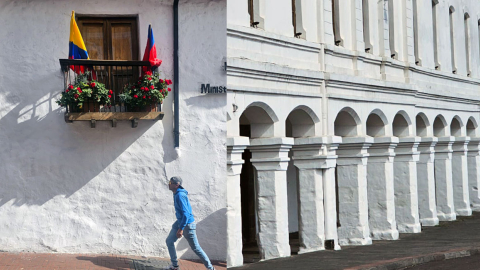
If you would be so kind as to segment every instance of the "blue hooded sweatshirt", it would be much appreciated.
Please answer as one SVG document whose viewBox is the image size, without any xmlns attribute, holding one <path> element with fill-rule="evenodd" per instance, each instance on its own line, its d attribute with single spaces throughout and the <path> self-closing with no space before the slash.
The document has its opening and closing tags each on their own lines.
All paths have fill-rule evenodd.
<svg viewBox="0 0 480 270">
<path fill-rule="evenodd" d="M 183 230 L 187 224 L 189 224 L 195 221 L 192 212 L 192 210 L 188 197 L 187 198 L 188 193 L 185 189 L 181 188 L 179 188 L 174 194 L 174 202 L 175 212 L 178 223 L 178 225 L 179 229 Z"/>
</svg>

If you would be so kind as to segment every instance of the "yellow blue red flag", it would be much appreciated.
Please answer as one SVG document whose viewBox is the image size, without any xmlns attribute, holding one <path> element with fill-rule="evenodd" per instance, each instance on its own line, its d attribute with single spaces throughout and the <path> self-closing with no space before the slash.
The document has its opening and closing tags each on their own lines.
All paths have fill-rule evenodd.
<svg viewBox="0 0 480 270">
<path fill-rule="evenodd" d="M 80 32 L 75 20 L 74 11 L 72 11 L 70 26 L 69 48 L 69 54 L 68 58 L 71 59 L 89 59 L 88 53 Z"/>
</svg>

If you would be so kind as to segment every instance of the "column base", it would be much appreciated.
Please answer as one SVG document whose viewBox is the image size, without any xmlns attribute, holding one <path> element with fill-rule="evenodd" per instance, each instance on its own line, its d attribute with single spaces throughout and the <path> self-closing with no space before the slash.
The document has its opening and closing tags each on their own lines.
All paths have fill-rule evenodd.
<svg viewBox="0 0 480 270">
<path fill-rule="evenodd" d="M 398 224 L 398 231 L 401 233 L 420 233 L 421 231 L 421 224 L 419 223 L 415 223 L 417 224 Z"/>
<path fill-rule="evenodd" d="M 468 208 L 466 209 L 459 209 L 455 211 L 457 216 L 471 216 L 472 214 L 472 209 Z"/>
<path fill-rule="evenodd" d="M 309 252 L 321 251 L 326 249 L 324 247 L 310 248 L 303 248 L 301 246 L 298 252 L 298 254 L 311 253 Z"/>
<path fill-rule="evenodd" d="M 474 211 L 479 212 L 480 210 L 480 204 L 472 204 L 471 207 L 472 211 Z"/>
<path fill-rule="evenodd" d="M 452 221 L 456 220 L 456 214 L 454 213 L 447 214 L 439 213 L 437 215 L 439 220 L 442 221 Z"/>
<path fill-rule="evenodd" d="M 420 219 L 421 226 L 435 226 L 439 225 L 439 219 L 437 218 L 426 218 L 424 219 Z"/>
<path fill-rule="evenodd" d="M 372 231 L 371 233 L 373 241 L 374 240 L 398 240 L 399 238 L 399 231 L 397 230 L 388 230 L 386 231 Z"/>
<path fill-rule="evenodd" d="M 365 237 L 367 238 L 355 238 L 343 239 L 339 239 L 339 245 L 342 246 L 350 246 L 367 245 L 371 245 L 372 243 L 372 239 L 369 237 Z"/>
</svg>

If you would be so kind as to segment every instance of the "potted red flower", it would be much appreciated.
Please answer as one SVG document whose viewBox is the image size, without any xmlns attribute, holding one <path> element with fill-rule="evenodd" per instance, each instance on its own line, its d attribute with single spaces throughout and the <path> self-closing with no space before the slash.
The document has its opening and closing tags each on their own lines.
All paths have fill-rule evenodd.
<svg viewBox="0 0 480 270">
<path fill-rule="evenodd" d="M 94 80 L 88 81 L 89 72 L 78 75 L 75 79 L 74 83 L 69 85 L 61 95 L 60 99 L 55 102 L 62 107 L 68 107 L 70 112 L 83 112 L 94 111 L 98 112 L 100 109 L 100 105 L 107 106 L 111 106 L 111 98 L 113 94 L 113 91 L 106 88 L 104 84 Z"/>
<path fill-rule="evenodd" d="M 135 83 L 128 84 L 123 90 L 123 91 L 119 96 L 122 103 L 126 106 L 128 110 L 133 112 L 146 111 L 157 111 L 157 104 L 162 104 L 164 99 L 166 98 L 171 90 L 168 86 L 172 84 L 172 81 L 168 79 L 160 79 L 158 73 L 152 73 L 151 71 L 147 71 L 144 75 L 139 77 L 139 80 Z"/>
</svg>

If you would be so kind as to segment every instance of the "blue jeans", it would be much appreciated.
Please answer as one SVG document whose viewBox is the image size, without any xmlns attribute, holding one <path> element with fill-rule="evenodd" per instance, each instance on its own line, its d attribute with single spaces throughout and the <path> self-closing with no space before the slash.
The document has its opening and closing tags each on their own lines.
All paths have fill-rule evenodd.
<svg viewBox="0 0 480 270">
<path fill-rule="evenodd" d="M 184 228 L 184 232 L 183 234 L 192 249 L 195 253 L 201 260 L 207 269 L 214 269 L 208 257 L 199 244 L 197 239 L 196 232 L 196 223 L 190 223 Z M 174 243 L 178 240 L 176 234 L 178 230 L 178 220 L 172 226 L 171 230 L 168 237 L 167 236 L 166 242 L 168 249 L 171 261 L 174 266 L 178 266 L 178 261 L 175 247 Z"/>
</svg>

